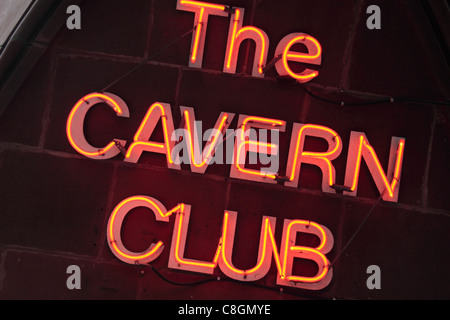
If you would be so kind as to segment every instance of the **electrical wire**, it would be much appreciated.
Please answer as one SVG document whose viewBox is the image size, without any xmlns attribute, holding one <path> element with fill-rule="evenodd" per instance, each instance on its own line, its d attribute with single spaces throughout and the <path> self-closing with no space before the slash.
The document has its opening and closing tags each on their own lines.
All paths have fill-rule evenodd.
<svg viewBox="0 0 450 320">
<path fill-rule="evenodd" d="M 343 106 L 375 105 L 379 104 L 399 102 L 408 103 L 416 103 L 442 105 L 450 106 L 450 102 L 429 100 L 425 99 L 405 98 L 384 97 L 377 100 L 369 100 L 361 102 L 348 102 L 331 100 L 317 95 L 301 84 L 300 88 L 313 98 L 326 103 Z M 183 38 L 195 31 L 198 26 L 194 26 L 193 28 L 171 42 L 153 54 L 112 82 L 102 89 L 101 92 L 105 91 L 138 69 L 147 62 L 151 60 Z M 331 263 L 329 267 L 331 269 L 336 263 L 349 246 L 365 224 L 384 195 L 385 190 L 378 198 L 351 237 L 347 242 L 342 249 Z M 158 277 L 167 282 L 173 285 L 182 286 L 194 286 L 216 281 L 235 281 L 231 279 L 210 278 L 198 281 L 186 283 L 181 283 L 172 281 L 163 276 L 157 269 L 150 265 L 149 265 Z M 250 284 L 253 286 L 266 289 L 279 291 L 277 289 L 256 284 Z"/>
<path fill-rule="evenodd" d="M 305 86 L 300 84 L 293 79 L 288 79 L 288 83 L 295 81 L 295 83 L 300 85 L 300 88 L 310 96 L 320 101 L 330 104 L 345 106 L 375 105 L 379 104 L 399 102 L 408 103 L 413 103 L 430 104 L 450 106 L 450 102 L 444 101 L 439 101 L 424 99 L 393 97 L 385 97 L 375 100 L 368 100 L 360 102 L 354 102 L 336 101 L 322 97 L 314 93 Z M 104 92 L 112 86 L 120 81 L 141 67 L 149 61 L 155 58 L 160 54 L 176 43 L 180 40 L 194 32 L 197 28 L 199 24 L 198 24 L 153 54 L 112 82 L 102 89 L 101 92 Z M 276 59 L 275 59 L 266 66 L 265 70 L 269 69 Z M 286 77 L 279 77 L 278 79 L 281 84 Z"/>
<path fill-rule="evenodd" d="M 372 213 L 378 204 L 381 200 L 386 190 L 386 188 L 380 195 L 376 201 L 366 215 L 358 227 L 344 246 L 331 263 L 329 267 L 330 270 L 336 263 L 349 246 L 353 241 L 362 228 L 365 224 Z"/>
<path fill-rule="evenodd" d="M 120 81 L 141 67 L 146 63 L 156 57 L 164 51 L 182 39 L 190 34 L 195 31 L 198 25 L 196 25 L 191 29 L 168 44 L 153 54 L 131 69 L 115 80 L 102 89 L 101 92 L 104 92 L 112 86 Z"/>
<path fill-rule="evenodd" d="M 195 286 L 211 282 L 226 281 L 233 282 L 237 282 L 242 285 L 246 285 L 267 290 L 276 291 L 281 293 L 280 289 L 274 287 L 270 287 L 262 285 L 255 283 L 243 283 L 233 279 L 229 278 L 225 278 L 213 277 L 198 281 L 185 283 L 176 282 L 168 279 L 161 274 L 156 268 L 149 264 L 151 268 L 159 278 L 170 284 L 178 286 Z M 341 250 L 330 264 L 328 269 L 331 269 L 337 262 L 353 241 L 367 221 L 381 200 L 386 191 L 386 188 L 380 195 L 370 209 L 350 238 Z M 301 297 L 306 297 L 300 294 L 300 295 L 293 293 L 289 292 L 288 294 Z"/>
</svg>

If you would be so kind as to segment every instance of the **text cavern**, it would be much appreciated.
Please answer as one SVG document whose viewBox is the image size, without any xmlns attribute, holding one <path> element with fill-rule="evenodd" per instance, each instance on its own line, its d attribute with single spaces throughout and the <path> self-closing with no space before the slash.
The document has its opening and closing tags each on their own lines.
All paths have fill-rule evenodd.
<svg viewBox="0 0 450 320">
<path fill-rule="evenodd" d="M 286 122 L 282 120 L 241 114 L 238 118 L 238 123 L 232 138 L 227 137 L 227 144 L 232 147 L 233 157 L 229 177 L 271 184 L 275 184 L 282 180 L 285 186 L 294 188 L 298 186 L 302 163 L 318 166 L 322 173 L 322 191 L 328 193 L 336 193 L 336 173 L 332 161 L 340 155 L 343 148 L 342 140 L 337 132 L 330 128 L 315 124 L 294 123 L 292 131 L 285 174 L 265 168 L 256 169 L 246 168 L 247 153 L 262 153 L 268 155 L 276 155 L 280 152 L 278 143 L 258 140 L 245 133 L 252 128 L 267 129 L 277 133 L 285 131 Z M 129 109 L 121 98 L 111 93 L 91 93 L 79 100 L 71 110 L 66 125 L 67 138 L 73 148 L 82 155 L 97 160 L 109 159 L 123 153 L 125 162 L 137 163 L 143 152 L 157 153 L 165 156 L 168 168 L 176 170 L 182 170 L 178 160 L 180 148 L 177 144 L 181 140 L 175 134 L 171 107 L 168 103 L 156 102 L 150 105 L 146 114 L 127 149 L 127 140 L 119 138 L 113 139 L 108 145 L 99 147 L 90 145 L 84 134 L 84 119 L 89 109 L 100 103 L 109 105 L 119 117 L 130 117 Z M 356 196 L 362 160 L 364 160 L 372 178 L 383 200 L 393 202 L 398 201 L 405 144 L 405 138 L 392 136 L 387 170 L 385 171 L 365 133 L 352 131 L 350 135 L 344 185 L 340 187 L 345 195 Z M 220 113 L 213 129 L 207 137 L 207 142 L 203 149 L 197 137 L 204 135 L 196 129 L 194 108 L 181 106 L 182 126 L 184 134 L 183 140 L 191 171 L 200 174 L 205 173 L 218 147 L 224 144 L 222 132 L 230 131 L 229 125 L 236 114 L 224 112 Z M 305 137 L 314 137 L 322 139 L 329 145 L 325 152 L 312 152 L 304 149 Z M 149 140 L 159 121 L 162 125 L 164 142 L 149 141 Z"/>
</svg>

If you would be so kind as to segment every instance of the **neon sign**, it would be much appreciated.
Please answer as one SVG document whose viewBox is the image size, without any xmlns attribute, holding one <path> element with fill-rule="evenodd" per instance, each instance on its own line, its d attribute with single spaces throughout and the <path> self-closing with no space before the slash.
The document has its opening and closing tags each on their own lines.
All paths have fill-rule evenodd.
<svg viewBox="0 0 450 320">
<path fill-rule="evenodd" d="M 398 202 L 405 143 L 405 138 L 392 136 L 387 170 L 384 169 L 364 132 L 351 131 L 347 156 L 344 187 L 336 185 L 336 173 L 332 161 L 339 157 L 343 149 L 342 139 L 335 130 L 318 124 L 293 123 L 285 172 L 281 174 L 279 165 L 257 169 L 247 167 L 248 156 L 252 154 L 277 157 L 280 152 L 277 139 L 266 140 L 250 133 L 254 129 L 270 131 L 276 137 L 287 130 L 285 120 L 242 114 L 238 115 L 236 130 L 229 128 L 236 114 L 222 111 L 209 135 L 198 128 L 194 108 L 180 105 L 181 121 L 179 128 L 175 130 L 171 107 L 169 103 L 155 102 L 150 105 L 128 147 L 126 139 L 113 139 L 104 147 L 95 147 L 89 143 L 84 134 L 84 120 L 89 110 L 99 104 L 107 104 L 118 117 L 130 118 L 129 108 L 120 97 L 111 93 L 89 93 L 75 103 L 67 119 L 66 134 L 70 145 L 80 154 L 93 160 L 107 160 L 122 154 L 125 162 L 137 163 L 144 152 L 165 156 L 167 167 L 173 170 L 181 170 L 180 147 L 185 147 L 182 157 L 187 157 L 192 172 L 203 174 L 211 164 L 219 146 L 230 142 L 232 155 L 229 177 L 269 184 L 281 184 L 294 188 L 298 186 L 302 164 L 318 166 L 322 174 L 321 190 L 326 193 L 336 193 L 336 189 L 343 190 L 344 195 L 357 196 L 362 160 L 366 163 L 370 174 L 383 200 L 390 202 Z M 154 242 L 143 252 L 130 252 L 122 242 L 121 233 L 122 224 L 126 216 L 133 208 L 146 207 L 160 223 L 166 223 L 175 217 L 168 263 L 169 268 L 207 274 L 213 274 L 218 267 L 226 276 L 239 281 L 256 281 L 265 277 L 274 261 L 276 268 L 278 285 L 314 290 L 324 289 L 330 282 L 333 274 L 327 255 L 333 248 L 334 237 L 328 228 L 315 222 L 298 219 L 284 219 L 281 241 L 278 246 L 275 236 L 276 217 L 262 216 L 258 254 L 254 267 L 244 270 L 240 269 L 233 264 L 233 252 L 236 224 L 238 213 L 234 211 L 224 210 L 221 234 L 217 234 L 217 249 L 208 262 L 185 257 L 185 249 L 191 211 L 190 204 L 180 203 L 169 210 L 157 199 L 144 195 L 136 195 L 123 200 L 112 210 L 107 226 L 107 240 L 112 253 L 123 262 L 130 264 L 148 264 L 160 256 L 166 245 L 163 241 Z M 264 31 L 252 26 L 243 26 L 244 9 L 196 1 L 177 0 L 177 9 L 195 13 L 194 27 L 189 63 L 190 67 L 201 68 L 209 15 L 230 17 L 230 23 L 223 72 L 235 73 L 239 47 L 244 40 L 251 39 L 256 43 L 255 55 L 252 76 L 263 77 L 267 59 L 269 39 Z M 322 49 L 318 40 L 304 33 L 293 33 L 283 38 L 275 49 L 275 68 L 280 75 L 289 76 L 300 82 L 306 82 L 318 76 L 318 71 L 308 69 L 296 74 L 289 66 L 290 61 L 317 65 L 321 64 Z M 317 267 L 316 274 L 311 276 L 292 273 L 295 258 L 313 261 Z M 327 151 L 319 152 L 306 150 L 305 142 L 309 136 L 326 141 Z M 299 246 L 295 243 L 299 233 L 313 234 L 320 241 L 316 247 Z M 158 126 L 162 132 L 163 142 L 149 140 Z M 291 51 L 292 47 L 299 43 L 305 45 L 308 52 L 304 53 Z M 206 142 L 204 149 L 198 138 L 206 135 Z M 231 131 L 225 138 L 223 133 Z"/>
<path fill-rule="evenodd" d="M 195 31 L 192 38 L 189 62 L 189 66 L 195 68 L 202 68 L 203 56 L 209 16 L 211 15 L 223 17 L 229 17 L 230 21 L 223 72 L 228 73 L 235 73 L 236 71 L 239 48 L 242 42 L 249 39 L 253 41 L 256 45 L 255 54 L 252 71 L 252 76 L 257 77 L 264 77 L 270 41 L 268 35 L 262 30 L 253 26 L 247 26 L 243 27 L 245 8 L 234 7 L 197 1 L 191 1 L 177 0 L 177 9 L 195 13 L 194 22 Z M 284 76 L 289 76 L 301 83 L 310 81 L 319 75 L 318 70 L 306 69 L 299 73 L 295 73 L 289 65 L 289 61 L 314 65 L 321 65 L 322 48 L 318 40 L 310 35 L 303 33 L 293 33 L 284 37 L 278 44 L 276 48 L 274 60 L 276 69 L 279 75 Z M 302 44 L 307 48 L 308 52 L 306 53 L 291 51 L 292 47 L 298 43 Z"/>
</svg>

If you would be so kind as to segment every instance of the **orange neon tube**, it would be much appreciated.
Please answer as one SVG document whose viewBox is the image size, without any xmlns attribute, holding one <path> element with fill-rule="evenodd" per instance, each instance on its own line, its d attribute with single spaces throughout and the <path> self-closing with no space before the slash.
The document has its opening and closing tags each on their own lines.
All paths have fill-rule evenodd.
<svg viewBox="0 0 450 320">
<path fill-rule="evenodd" d="M 222 131 L 224 127 L 229 116 L 226 112 L 223 116 L 216 133 L 215 134 L 212 142 L 210 143 L 209 148 L 204 158 L 200 164 L 197 164 L 195 160 L 194 151 L 193 141 L 192 137 L 194 136 L 192 129 L 191 131 L 190 118 L 188 110 L 185 110 L 184 113 L 186 121 L 187 129 L 189 137 L 191 157 L 192 164 L 196 167 L 200 168 L 206 165 L 207 160 L 208 161 L 212 154 L 213 149 L 214 149 L 217 144 L 220 134 Z M 202 153 L 202 157 L 203 159 L 203 155 Z"/>
<path fill-rule="evenodd" d="M 216 266 L 216 260 L 212 263 L 199 262 L 195 261 L 184 260 L 179 256 L 181 236 L 182 227 L 183 223 L 184 209 L 184 204 L 181 204 L 181 206 L 180 215 L 178 216 L 179 220 L 177 231 L 177 235 L 175 249 L 175 258 L 178 263 L 184 265 L 201 266 L 199 267 L 215 268 Z"/>
<path fill-rule="evenodd" d="M 372 146 L 367 143 L 362 134 L 360 137 L 360 142 L 358 150 L 356 167 L 355 168 L 355 173 L 351 189 L 353 192 L 356 188 L 356 185 L 358 178 L 361 163 L 362 159 L 362 150 L 363 146 L 369 151 L 374 161 L 388 193 L 391 198 L 394 196 L 394 192 L 398 182 L 399 178 L 400 169 L 403 158 L 405 141 L 402 139 L 399 144 L 397 152 L 393 178 L 391 183 L 389 183 L 383 169 L 375 152 Z"/>
<path fill-rule="evenodd" d="M 182 0 L 179 2 L 183 5 L 194 6 L 205 8 L 215 9 L 224 11 L 226 8 L 226 6 L 222 5 L 208 3 L 196 1 L 192 1 Z"/>
<path fill-rule="evenodd" d="M 80 148 L 74 141 L 71 129 L 72 125 L 73 118 L 80 107 L 83 103 L 87 103 L 90 99 L 97 98 L 108 102 L 113 105 L 113 109 L 119 116 L 123 112 L 117 102 L 113 99 L 108 96 L 104 94 L 98 93 L 94 93 L 85 96 L 78 101 L 74 107 L 69 115 L 68 120 L 66 126 L 66 133 L 69 141 L 73 148 L 78 152 L 83 155 L 88 156 L 96 156 L 104 154 L 112 148 L 115 147 L 115 142 L 113 141 L 109 143 L 106 147 L 99 150 L 95 152 L 88 152 Z"/>
<path fill-rule="evenodd" d="M 237 26 L 239 22 L 240 18 L 240 11 L 241 10 L 237 9 L 235 11 L 235 19 L 233 22 L 233 29 L 231 37 L 231 42 L 228 56 L 227 61 L 227 68 L 229 69 L 231 66 L 231 60 L 234 48 L 236 37 L 237 30 Z"/>
<path fill-rule="evenodd" d="M 128 150 L 126 154 L 126 158 L 129 158 L 134 148 L 140 145 L 161 148 L 161 149 L 166 148 L 166 152 L 168 161 L 171 165 L 173 163 L 170 146 L 169 139 L 167 123 L 167 116 L 164 109 L 162 105 L 158 103 L 154 103 L 149 110 L 143 120 L 134 137 L 134 141 Z M 141 135 L 150 116 L 153 112 L 155 108 L 159 108 L 161 113 L 162 125 L 164 135 L 165 143 L 161 143 L 145 141 L 139 141 Z"/>
<path fill-rule="evenodd" d="M 279 275 L 282 279 L 286 278 L 288 280 L 307 282 L 317 282 L 321 280 L 326 274 L 328 270 L 328 265 L 327 260 L 324 254 L 319 251 L 325 246 L 327 240 L 326 233 L 320 225 L 316 223 L 311 221 L 297 220 L 292 220 L 288 226 L 286 235 L 289 237 L 291 232 L 292 227 L 297 224 L 312 226 L 319 230 L 322 236 L 322 240 L 318 247 L 314 248 L 303 247 L 297 246 L 293 246 L 289 247 L 289 239 L 286 240 L 284 253 L 282 273 Z M 312 252 L 320 256 L 324 260 L 324 264 L 326 268 L 322 274 L 318 276 L 313 278 L 307 277 L 294 277 L 290 276 L 286 277 L 286 269 L 287 263 L 288 249 L 293 250 L 299 250 Z"/>
<path fill-rule="evenodd" d="M 175 212 L 181 211 L 179 212 L 184 212 L 184 204 L 182 203 L 176 206 L 172 209 L 171 210 L 166 212 L 163 216 L 163 217 L 167 217 L 171 215 Z"/>
<path fill-rule="evenodd" d="M 128 259 L 135 260 L 141 260 L 151 256 L 164 244 L 160 241 L 155 245 L 153 249 L 148 252 L 144 254 L 135 256 L 136 255 L 129 255 L 123 252 L 118 248 L 114 235 L 113 229 L 115 221 L 116 216 L 119 210 L 126 204 L 133 201 L 143 201 L 149 203 L 152 207 L 156 209 L 159 215 L 164 218 L 171 215 L 174 211 L 174 210 L 164 213 L 157 204 L 150 199 L 140 196 L 136 196 L 125 199 L 117 205 L 113 212 L 112 212 L 109 226 L 109 230 L 110 242 L 117 253 L 122 256 Z M 179 207 L 179 206 L 175 207 L 174 209 Z"/>
<path fill-rule="evenodd" d="M 326 158 L 336 153 L 340 148 L 341 140 L 338 134 L 333 130 L 329 128 L 323 126 L 315 125 L 304 125 L 300 130 L 298 136 L 294 158 L 293 167 L 289 178 L 291 182 L 294 180 L 295 172 L 298 159 L 298 155 L 300 147 L 301 139 L 303 135 L 303 131 L 306 129 L 313 129 L 322 130 L 330 133 L 336 140 L 336 145 L 334 149 L 328 152 L 323 153 L 315 152 L 303 152 L 302 150 L 301 156 L 314 157 L 322 160 L 326 162 L 328 167 L 329 173 L 329 184 L 331 187 L 334 183 L 334 178 L 332 174 L 332 166 L 330 160 Z"/>
<path fill-rule="evenodd" d="M 289 281 L 293 281 L 304 282 L 313 283 L 318 282 L 324 278 L 327 274 L 328 273 L 329 265 L 328 260 L 324 254 L 317 250 L 305 247 L 294 246 L 290 246 L 290 250 L 304 251 L 308 251 L 311 252 L 320 256 L 323 262 L 324 266 L 322 272 L 318 275 L 314 277 L 291 276 L 287 276 L 286 279 Z"/>
<path fill-rule="evenodd" d="M 244 275 L 248 275 L 257 272 L 261 267 L 265 259 L 267 244 L 267 239 L 268 233 L 271 240 L 271 244 L 273 247 L 274 254 L 277 266 L 277 268 L 281 269 L 280 262 L 275 241 L 273 235 L 270 225 L 269 217 L 265 219 L 264 233 L 262 254 L 256 266 L 251 269 L 247 270 L 241 270 L 236 268 L 228 262 L 225 255 L 225 251 L 226 251 L 225 247 L 228 228 L 228 217 L 229 213 L 225 212 L 224 218 L 223 229 L 223 235 L 222 239 L 223 239 L 221 252 L 223 261 L 229 269 L 238 274 Z"/>
<path fill-rule="evenodd" d="M 315 59 L 319 57 L 322 53 L 322 49 L 319 42 L 313 38 L 309 36 L 301 36 L 293 39 L 289 42 L 285 49 L 283 53 L 282 58 L 283 65 L 287 73 L 293 78 L 301 80 L 308 80 L 318 76 L 318 72 L 316 71 L 306 75 L 297 74 L 292 71 L 289 66 L 287 58 Z M 304 40 L 306 39 L 312 41 L 318 49 L 318 53 L 315 55 L 311 55 L 296 53 L 289 53 L 289 49 L 291 48 L 293 44 L 299 40 Z"/>
<path fill-rule="evenodd" d="M 219 240 L 219 244 L 216 251 L 213 261 L 214 266 L 218 266 L 217 265 L 220 255 L 222 248 L 222 236 Z"/>
<path fill-rule="evenodd" d="M 262 43 L 261 48 L 260 60 L 258 66 L 258 72 L 261 74 L 265 73 L 263 72 L 264 54 L 266 45 L 264 36 L 263 35 L 260 30 L 256 28 L 251 26 L 247 26 L 239 30 L 236 36 L 237 37 L 243 32 L 247 31 L 247 30 L 256 32 L 260 37 L 262 41 L 260 42 Z"/>
<path fill-rule="evenodd" d="M 201 8 L 198 23 L 196 29 L 195 39 L 194 41 L 191 59 L 191 62 L 194 63 L 196 62 L 198 50 L 200 35 L 202 30 L 203 22 L 204 8 Z"/>
<path fill-rule="evenodd" d="M 285 51 L 285 55 L 289 58 L 304 59 L 315 59 L 321 56 L 322 52 L 322 49 L 320 44 L 317 40 L 312 37 L 308 36 L 301 36 L 296 38 L 295 38 L 289 42 L 289 43 L 286 47 Z M 318 50 L 317 54 L 313 55 L 308 54 L 296 53 L 288 52 L 292 45 L 299 40 L 305 40 L 305 39 L 309 40 L 315 44 Z"/>
<path fill-rule="evenodd" d="M 222 259 L 223 261 L 229 269 L 238 274 L 245 274 L 245 271 L 238 269 L 237 269 L 229 263 L 226 257 L 225 252 L 225 245 L 227 237 L 228 227 L 228 217 L 229 213 L 227 212 L 225 212 L 224 217 L 223 227 L 222 242 L 222 250 L 221 248 Z"/>
</svg>

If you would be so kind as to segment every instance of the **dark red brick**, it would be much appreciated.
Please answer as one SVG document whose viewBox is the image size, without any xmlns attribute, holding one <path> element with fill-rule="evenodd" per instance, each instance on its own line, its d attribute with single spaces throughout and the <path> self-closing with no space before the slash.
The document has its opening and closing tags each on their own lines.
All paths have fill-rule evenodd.
<svg viewBox="0 0 450 320">
<path fill-rule="evenodd" d="M 134 1 L 131 7 L 127 1 L 101 1 L 83 1 L 80 6 L 81 12 L 81 30 L 70 30 L 64 27 L 54 41 L 54 45 L 60 47 L 113 54 L 144 57 L 148 39 L 148 29 L 151 12 L 151 1 L 143 0 Z"/>
<path fill-rule="evenodd" d="M 1 163 L 0 180 L 2 184 L 0 191 L 3 221 L 0 234 L 0 243 L 52 250 L 70 252 L 81 254 L 96 255 L 99 235 L 104 216 L 112 170 L 111 166 L 105 163 L 100 164 L 93 161 L 61 158 L 43 154 L 9 151 L 4 151 L 1 156 Z"/>
</svg>

